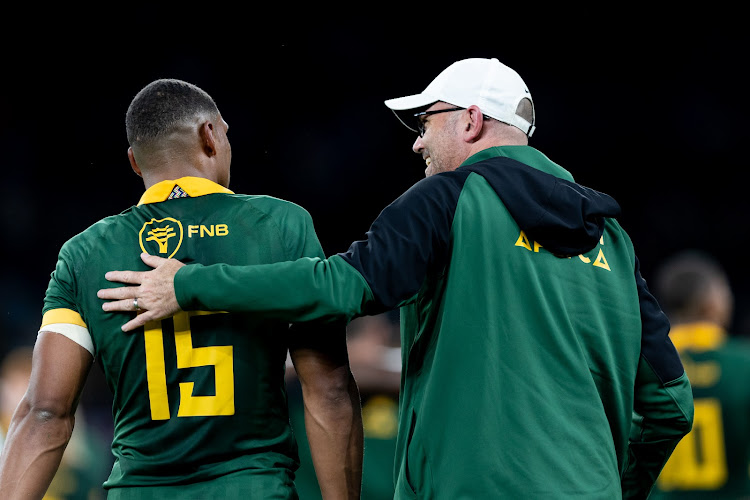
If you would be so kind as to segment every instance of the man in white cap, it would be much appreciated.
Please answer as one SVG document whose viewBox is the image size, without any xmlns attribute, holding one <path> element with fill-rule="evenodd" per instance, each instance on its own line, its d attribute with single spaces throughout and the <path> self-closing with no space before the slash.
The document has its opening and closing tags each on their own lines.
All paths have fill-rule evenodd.
<svg viewBox="0 0 750 500">
<path fill-rule="evenodd" d="M 396 498 L 568 498 L 585 499 L 646 498 L 673 448 L 692 427 L 693 404 L 689 381 L 669 337 L 669 323 L 643 280 L 631 241 L 616 219 L 620 206 L 608 196 L 575 183 L 570 173 L 527 144 L 537 122 L 531 95 L 519 74 L 493 58 L 460 60 L 446 69 L 420 94 L 385 101 L 403 122 L 419 134 L 412 148 L 426 160 L 426 176 L 382 211 L 363 240 L 353 243 L 348 251 L 323 259 L 306 259 L 263 266 L 185 265 L 172 260 L 145 258 L 156 270 L 144 273 L 125 271 L 109 274 L 109 280 L 140 285 L 99 291 L 105 310 L 131 310 L 134 297 L 146 311 L 123 326 L 126 331 L 182 309 L 249 311 L 265 317 L 299 320 L 325 317 L 346 319 L 401 308 L 402 360 L 399 431 L 394 471 Z"/>
<path fill-rule="evenodd" d="M 534 110 L 530 92 L 521 78 L 514 70 L 502 64 L 496 59 L 466 59 L 453 64 L 443 71 L 422 93 L 389 100 L 385 103 L 409 129 L 419 134 L 413 148 L 414 152 L 421 153 L 427 164 L 426 177 L 441 172 L 456 170 L 467 157 L 487 146 L 487 140 L 447 141 L 443 134 L 432 134 L 424 138 L 428 125 L 437 121 L 448 125 L 443 131 L 451 130 L 464 115 L 456 113 L 443 116 L 432 116 L 443 113 L 467 110 L 471 120 L 480 120 L 485 139 L 491 136 L 494 141 L 493 145 L 526 145 L 535 128 Z"/>
</svg>

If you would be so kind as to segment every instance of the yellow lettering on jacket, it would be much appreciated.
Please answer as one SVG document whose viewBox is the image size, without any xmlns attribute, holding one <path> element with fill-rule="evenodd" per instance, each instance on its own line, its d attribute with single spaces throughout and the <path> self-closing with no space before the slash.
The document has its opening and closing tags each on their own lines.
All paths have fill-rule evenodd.
<svg viewBox="0 0 750 500">
<path fill-rule="evenodd" d="M 603 248 L 599 248 L 597 256 L 594 261 L 582 254 L 576 256 L 584 263 L 599 268 L 611 271 L 610 266 L 604 254 Z M 532 240 L 526 235 L 524 231 L 520 231 L 519 236 L 514 245 L 514 246 L 523 248 L 531 252 L 538 253 L 542 245 L 537 242 Z M 600 247 L 604 247 L 604 239 L 602 235 L 599 242 Z"/>
<path fill-rule="evenodd" d="M 529 239 L 523 231 L 521 231 L 518 239 L 514 245 L 517 246 L 523 247 L 530 251 L 538 253 L 540 248 L 542 248 L 542 245 L 534 241 L 534 242 L 530 241 Z M 531 249 L 533 244 L 533 250 Z"/>
</svg>

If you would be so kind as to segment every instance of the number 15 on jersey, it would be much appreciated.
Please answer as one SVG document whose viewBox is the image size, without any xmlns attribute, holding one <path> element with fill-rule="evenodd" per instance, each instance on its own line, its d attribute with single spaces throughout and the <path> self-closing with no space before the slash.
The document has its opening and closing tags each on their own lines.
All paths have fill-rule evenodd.
<svg viewBox="0 0 750 500">
<path fill-rule="evenodd" d="M 177 365 L 177 370 L 202 366 L 215 366 L 215 396 L 193 396 L 194 382 L 180 382 L 180 398 L 177 417 L 205 416 L 219 416 L 234 415 L 234 398 L 233 346 L 214 346 L 193 348 L 190 318 L 197 315 L 215 314 L 210 312 L 198 311 L 183 311 L 173 317 Z M 152 420 L 166 420 L 171 418 L 168 398 L 162 324 L 162 321 L 151 321 L 144 326 L 146 371 L 151 414 Z"/>
</svg>

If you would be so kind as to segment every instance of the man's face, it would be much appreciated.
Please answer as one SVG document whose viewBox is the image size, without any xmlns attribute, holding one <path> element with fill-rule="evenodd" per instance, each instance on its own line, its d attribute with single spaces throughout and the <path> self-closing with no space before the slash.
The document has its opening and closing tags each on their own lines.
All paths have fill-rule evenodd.
<svg viewBox="0 0 750 500">
<path fill-rule="evenodd" d="M 442 172 L 452 171 L 459 167 L 466 157 L 462 149 L 463 144 L 459 136 L 460 122 L 466 110 L 452 110 L 456 107 L 443 102 L 438 102 L 427 109 L 427 112 L 449 109 L 453 111 L 423 116 L 419 118 L 423 121 L 424 132 L 423 136 L 418 137 L 413 146 L 413 151 L 421 155 L 427 166 L 425 170 L 426 177 Z"/>
</svg>

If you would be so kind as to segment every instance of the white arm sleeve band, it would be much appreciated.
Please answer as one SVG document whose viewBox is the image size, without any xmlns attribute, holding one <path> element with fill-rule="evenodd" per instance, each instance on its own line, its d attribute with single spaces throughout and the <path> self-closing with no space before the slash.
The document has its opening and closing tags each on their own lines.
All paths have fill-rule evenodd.
<svg viewBox="0 0 750 500">
<path fill-rule="evenodd" d="M 77 343 L 90 352 L 93 356 L 95 355 L 93 343 L 89 332 L 87 328 L 77 325 L 66 323 L 57 323 L 53 324 L 49 324 L 41 328 L 38 332 L 47 331 L 55 332 L 62 335 Z"/>
</svg>

